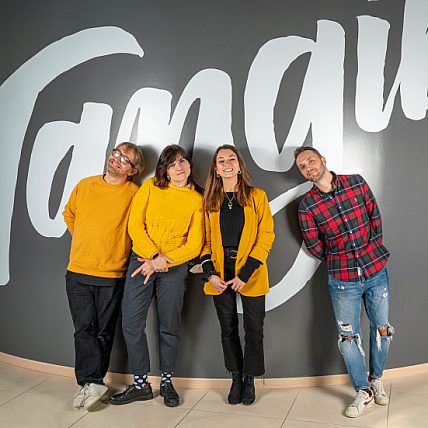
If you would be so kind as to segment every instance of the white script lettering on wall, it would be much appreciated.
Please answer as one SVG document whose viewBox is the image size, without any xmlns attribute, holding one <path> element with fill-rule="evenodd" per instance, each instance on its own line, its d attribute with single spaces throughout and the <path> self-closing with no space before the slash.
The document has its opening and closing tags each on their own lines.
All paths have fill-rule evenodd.
<svg viewBox="0 0 428 428">
<path fill-rule="evenodd" d="M 343 133 L 345 30 L 336 21 L 320 20 L 317 24 L 316 40 L 295 36 L 282 37 L 270 40 L 261 47 L 250 66 L 244 94 L 245 135 L 250 153 L 255 163 L 265 171 L 286 172 L 293 166 L 293 148 L 302 145 L 311 129 L 313 144 L 328 158 L 330 167 L 338 172 L 343 171 Z M 143 49 L 131 34 L 117 27 L 103 27 L 84 30 L 49 45 L 15 71 L 0 87 L 0 118 L 9 126 L 1 126 L 0 133 L 8 163 L 0 172 L 3 186 L 0 220 L 0 285 L 6 285 L 9 280 L 9 256 L 11 224 L 20 155 L 26 130 L 39 93 L 59 75 L 89 60 L 119 53 L 144 57 Z M 31 222 L 40 235 L 47 237 L 61 237 L 66 229 L 60 214 L 72 189 L 81 178 L 99 173 L 103 168 L 105 152 L 110 141 L 113 110 L 109 105 L 91 102 L 83 104 L 79 123 L 63 121 L 45 123 L 40 129 L 34 142 L 27 178 L 27 205 Z M 356 79 L 355 111 L 358 125 L 365 131 L 378 132 L 388 126 L 395 98 L 399 88 L 404 116 L 412 120 L 425 118 L 427 105 L 428 59 L 419 53 L 427 51 L 426 18 L 428 14 L 428 3 L 424 0 L 407 0 L 404 13 L 401 61 L 393 84 L 384 104 L 384 67 L 388 44 L 389 22 L 372 16 L 358 16 L 358 40 L 357 47 L 358 73 Z M 178 143 L 188 111 L 197 99 L 200 103 L 193 150 L 194 162 L 198 165 L 198 152 L 213 152 L 220 142 L 233 144 L 232 125 L 232 80 L 224 70 L 209 68 L 198 72 L 189 80 L 174 109 L 172 103 L 173 95 L 165 89 L 147 87 L 139 89 L 131 96 L 121 121 L 117 141 L 130 140 L 135 130 L 137 137 L 133 141 L 158 153 L 166 143 Z M 286 139 L 279 151 L 274 128 L 274 110 L 283 76 L 293 62 L 306 53 L 310 57 L 296 111 Z M 302 245 L 291 268 L 277 284 L 273 284 L 266 305 L 269 310 L 281 305 L 299 291 L 313 275 L 319 263 L 306 253 Z M 73 152 L 59 209 L 53 219 L 49 216 L 49 199 L 56 168 L 72 146 Z M 310 184 L 306 183 L 286 191 L 269 202 L 275 214 L 308 190 Z"/>
<path fill-rule="evenodd" d="M 8 159 L 7 167 L 0 169 L 0 179 L 2 183 L 2 208 L 0 212 L 0 284 L 5 285 L 9 280 L 9 256 L 10 236 L 12 216 L 19 161 L 25 133 L 38 95 L 44 87 L 61 74 L 84 62 L 97 57 L 121 53 L 143 56 L 143 51 L 133 36 L 116 27 L 105 27 L 85 30 L 51 44 L 25 63 L 8 78 L 0 87 L 0 117 L 4 124 L 0 129 L 0 140 L 6 142 L 2 148 L 4 158 Z M 49 222 L 48 216 L 44 221 Z M 70 183 L 66 188 L 70 190 Z M 43 222 L 40 218 L 37 223 Z M 80 48 L 85 45 L 85 49 Z"/>
</svg>

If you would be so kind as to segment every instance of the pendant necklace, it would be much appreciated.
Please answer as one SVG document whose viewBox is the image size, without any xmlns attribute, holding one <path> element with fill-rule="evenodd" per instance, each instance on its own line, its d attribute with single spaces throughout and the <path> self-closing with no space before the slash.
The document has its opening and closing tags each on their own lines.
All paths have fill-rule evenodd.
<svg viewBox="0 0 428 428">
<path fill-rule="evenodd" d="M 231 210 L 233 205 L 233 200 L 235 196 L 233 191 L 233 193 L 231 198 L 230 199 L 226 192 L 224 192 L 224 194 L 226 197 L 228 201 L 227 205 L 229 210 Z"/>
</svg>

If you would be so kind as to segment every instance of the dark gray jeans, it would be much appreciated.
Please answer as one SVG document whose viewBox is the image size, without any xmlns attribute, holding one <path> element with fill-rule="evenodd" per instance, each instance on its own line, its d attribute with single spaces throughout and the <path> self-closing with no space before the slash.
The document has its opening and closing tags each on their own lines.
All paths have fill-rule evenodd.
<svg viewBox="0 0 428 428">
<path fill-rule="evenodd" d="M 155 297 L 157 310 L 159 334 L 159 349 L 160 371 L 169 372 L 174 372 L 178 350 L 183 298 L 186 289 L 188 273 L 188 264 L 186 263 L 171 268 L 166 272 L 154 273 L 149 279 L 148 283 L 144 284 L 145 276 L 140 274 L 132 278 L 130 274 L 142 264 L 136 260 L 138 255 L 132 252 L 126 278 L 122 303 L 122 327 L 128 353 L 130 370 L 134 374 L 144 374 L 150 372 L 150 363 L 147 339 L 145 331 L 147 314 L 153 297 Z"/>
</svg>

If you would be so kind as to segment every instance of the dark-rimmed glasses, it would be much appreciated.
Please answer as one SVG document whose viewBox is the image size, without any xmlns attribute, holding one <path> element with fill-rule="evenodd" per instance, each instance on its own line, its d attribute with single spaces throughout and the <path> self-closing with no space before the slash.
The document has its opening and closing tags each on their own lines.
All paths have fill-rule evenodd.
<svg viewBox="0 0 428 428">
<path fill-rule="evenodd" d="M 122 165 L 126 165 L 130 164 L 134 169 L 135 165 L 130 161 L 130 159 L 121 153 L 119 149 L 113 149 L 112 152 L 112 156 L 119 159 Z"/>
</svg>

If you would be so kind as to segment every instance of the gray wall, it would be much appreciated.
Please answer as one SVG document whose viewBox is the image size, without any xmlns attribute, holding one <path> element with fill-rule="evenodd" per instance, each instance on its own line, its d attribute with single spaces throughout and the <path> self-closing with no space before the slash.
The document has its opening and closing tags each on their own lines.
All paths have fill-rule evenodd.
<svg viewBox="0 0 428 428">
<path fill-rule="evenodd" d="M 303 144 L 312 144 L 326 154 L 329 166 L 337 172 L 361 172 L 376 194 L 383 215 L 385 244 L 392 253 L 389 265 L 392 293 L 390 321 L 397 329 L 388 364 L 389 368 L 428 362 L 428 342 L 417 335 L 426 318 L 428 290 L 423 269 L 428 235 L 426 225 L 426 163 L 428 159 L 426 105 L 428 66 L 428 7 L 425 0 L 351 1 L 332 0 L 254 1 L 110 1 L 102 1 L 2 2 L 0 21 L 0 143 L 2 148 L 0 234 L 0 351 L 35 360 L 69 366 L 74 365 L 73 332 L 63 283 L 70 242 L 61 218 L 62 205 L 78 178 L 102 172 L 105 156 L 117 140 L 130 139 L 144 146 L 148 164 L 146 176 L 152 174 L 157 155 L 165 144 L 178 142 L 193 152 L 198 183 L 204 183 L 208 162 L 216 146 L 230 141 L 242 150 L 256 185 L 266 189 L 275 215 L 276 239 L 269 261 L 272 291 L 269 295 L 265 331 L 267 377 L 307 376 L 343 373 L 331 308 L 326 289 L 326 269 L 304 253 L 295 214 L 300 196 L 307 187 L 292 162 L 292 149 Z M 211 299 L 202 294 L 200 277 L 192 277 L 187 293 L 183 315 L 183 331 L 177 376 L 224 377 L 218 324 Z M 126 349 L 119 329 L 110 370 L 127 371 Z M 151 312 L 148 327 L 154 369 L 157 365 L 156 319 Z"/>
</svg>

